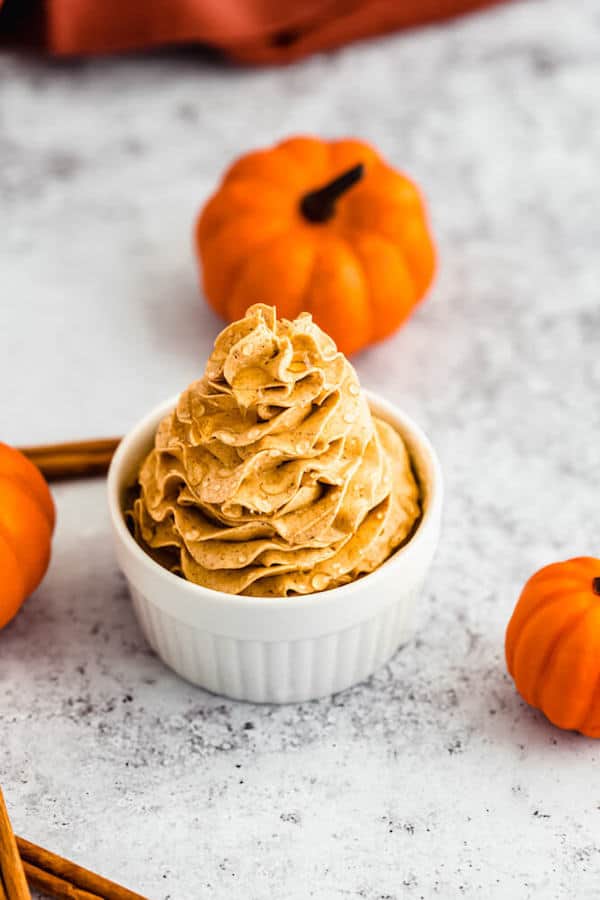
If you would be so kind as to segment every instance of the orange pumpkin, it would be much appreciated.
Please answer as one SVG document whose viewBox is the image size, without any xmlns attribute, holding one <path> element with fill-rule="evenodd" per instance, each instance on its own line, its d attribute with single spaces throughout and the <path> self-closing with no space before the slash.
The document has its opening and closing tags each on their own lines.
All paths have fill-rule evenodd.
<svg viewBox="0 0 600 900">
<path fill-rule="evenodd" d="M 590 737 L 600 737 L 600 559 L 584 557 L 550 565 L 537 572 L 525 585 L 508 626 L 505 645 L 507 665 L 519 692 L 528 703 L 542 711 L 559 728 L 577 730 Z"/>
<path fill-rule="evenodd" d="M 255 151 L 237 160 L 227 171 L 220 186 L 201 213 L 196 226 L 196 247 L 202 264 L 204 294 L 213 308 L 230 322 L 242 317 L 248 306 L 258 301 L 276 306 L 279 315 L 291 319 L 306 309 L 347 355 L 390 335 L 407 317 L 428 288 L 434 272 L 435 256 L 422 198 L 414 182 L 385 163 L 372 147 L 357 140 L 324 141 L 308 137 L 295 137 L 268 149 Z"/>
<path fill-rule="evenodd" d="M 47 484 L 37 467 L 16 449 L 0 442 L 0 628 L 7 624 L 15 615 L 26 598 L 38 585 L 44 576 L 49 562 L 51 538 L 55 522 L 54 504 Z"/>
</svg>

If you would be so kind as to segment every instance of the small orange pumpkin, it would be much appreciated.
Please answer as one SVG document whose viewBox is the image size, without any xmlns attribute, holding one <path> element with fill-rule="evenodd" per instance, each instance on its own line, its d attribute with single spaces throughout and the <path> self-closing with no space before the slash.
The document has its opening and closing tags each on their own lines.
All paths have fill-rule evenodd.
<svg viewBox="0 0 600 900">
<path fill-rule="evenodd" d="M 309 137 L 293 137 L 271 148 L 249 153 L 236 161 L 225 174 L 222 184 L 203 209 L 196 226 L 196 247 L 202 264 L 204 294 L 213 308 L 228 321 L 242 318 L 248 306 L 258 301 L 276 306 L 279 315 L 293 320 L 302 311 L 311 312 L 317 324 L 333 338 L 342 352 L 350 354 L 389 335 L 405 320 L 426 291 L 434 274 L 435 255 L 422 198 L 414 182 L 388 166 L 371 146 L 358 140 L 325 141 Z"/>
<path fill-rule="evenodd" d="M 584 557 L 550 565 L 535 573 L 524 587 L 507 629 L 505 645 L 507 666 L 523 699 L 543 712 L 551 722 L 563 729 L 577 730 L 590 737 L 600 738 L 600 559 Z"/>
<path fill-rule="evenodd" d="M 15 615 L 26 598 L 40 583 L 46 571 L 50 557 L 51 538 L 55 522 L 55 508 L 48 486 L 38 468 L 21 453 L 8 445 L 0 442 L 0 628 L 7 624 Z"/>
</svg>

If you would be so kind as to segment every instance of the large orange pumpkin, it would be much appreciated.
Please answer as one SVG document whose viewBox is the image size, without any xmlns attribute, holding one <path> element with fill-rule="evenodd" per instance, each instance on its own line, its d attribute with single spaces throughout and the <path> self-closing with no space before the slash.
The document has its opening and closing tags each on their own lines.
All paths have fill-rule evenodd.
<svg viewBox="0 0 600 900">
<path fill-rule="evenodd" d="M 42 579 L 49 563 L 51 538 L 55 521 L 54 504 L 47 484 L 37 467 L 18 451 L 0 442 L 0 628 L 7 624 L 15 615 L 25 599 L 38 585 Z"/>
<path fill-rule="evenodd" d="M 279 315 L 292 319 L 306 309 L 347 355 L 391 334 L 407 317 L 428 288 L 434 272 L 435 256 L 422 198 L 414 182 L 390 167 L 369 144 L 356 140 L 324 141 L 308 137 L 295 137 L 272 148 L 248 153 L 228 169 L 220 186 L 201 213 L 196 226 L 196 247 L 202 263 L 204 294 L 217 313 L 231 321 L 241 318 L 248 306 L 258 301 L 276 306 Z"/>
<path fill-rule="evenodd" d="M 590 737 L 600 737 L 600 559 L 583 557 L 547 566 L 536 573 L 525 585 L 508 626 L 505 645 L 507 665 L 519 692 L 528 703 L 542 711 L 552 723 L 564 729 L 577 730 Z"/>
</svg>

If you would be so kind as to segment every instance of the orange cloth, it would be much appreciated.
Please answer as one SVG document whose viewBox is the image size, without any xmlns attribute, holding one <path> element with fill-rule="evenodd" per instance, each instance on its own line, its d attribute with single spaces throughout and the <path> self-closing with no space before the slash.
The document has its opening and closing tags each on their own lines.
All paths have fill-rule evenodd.
<svg viewBox="0 0 600 900">
<path fill-rule="evenodd" d="M 287 62 L 320 51 L 334 48 L 355 40 L 467 12 L 501 0 L 142 0 L 36 0 L 29 0 L 21 7 L 18 32 L 21 38 L 30 37 L 33 31 L 51 53 L 59 55 L 78 55 L 99 54 L 157 46 L 199 42 L 217 48 L 232 58 L 242 62 L 263 64 Z M 7 8 L 14 4 L 20 6 L 21 0 L 7 0 Z"/>
</svg>

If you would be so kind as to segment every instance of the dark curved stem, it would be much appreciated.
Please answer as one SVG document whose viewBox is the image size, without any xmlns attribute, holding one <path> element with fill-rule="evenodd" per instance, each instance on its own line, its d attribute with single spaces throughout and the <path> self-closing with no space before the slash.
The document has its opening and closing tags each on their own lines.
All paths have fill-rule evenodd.
<svg viewBox="0 0 600 900">
<path fill-rule="evenodd" d="M 360 163 L 340 175 L 324 186 L 305 195 L 300 202 L 300 211 L 307 220 L 313 223 L 322 223 L 333 217 L 336 202 L 346 191 L 362 179 L 364 172 L 364 165 Z"/>
</svg>

